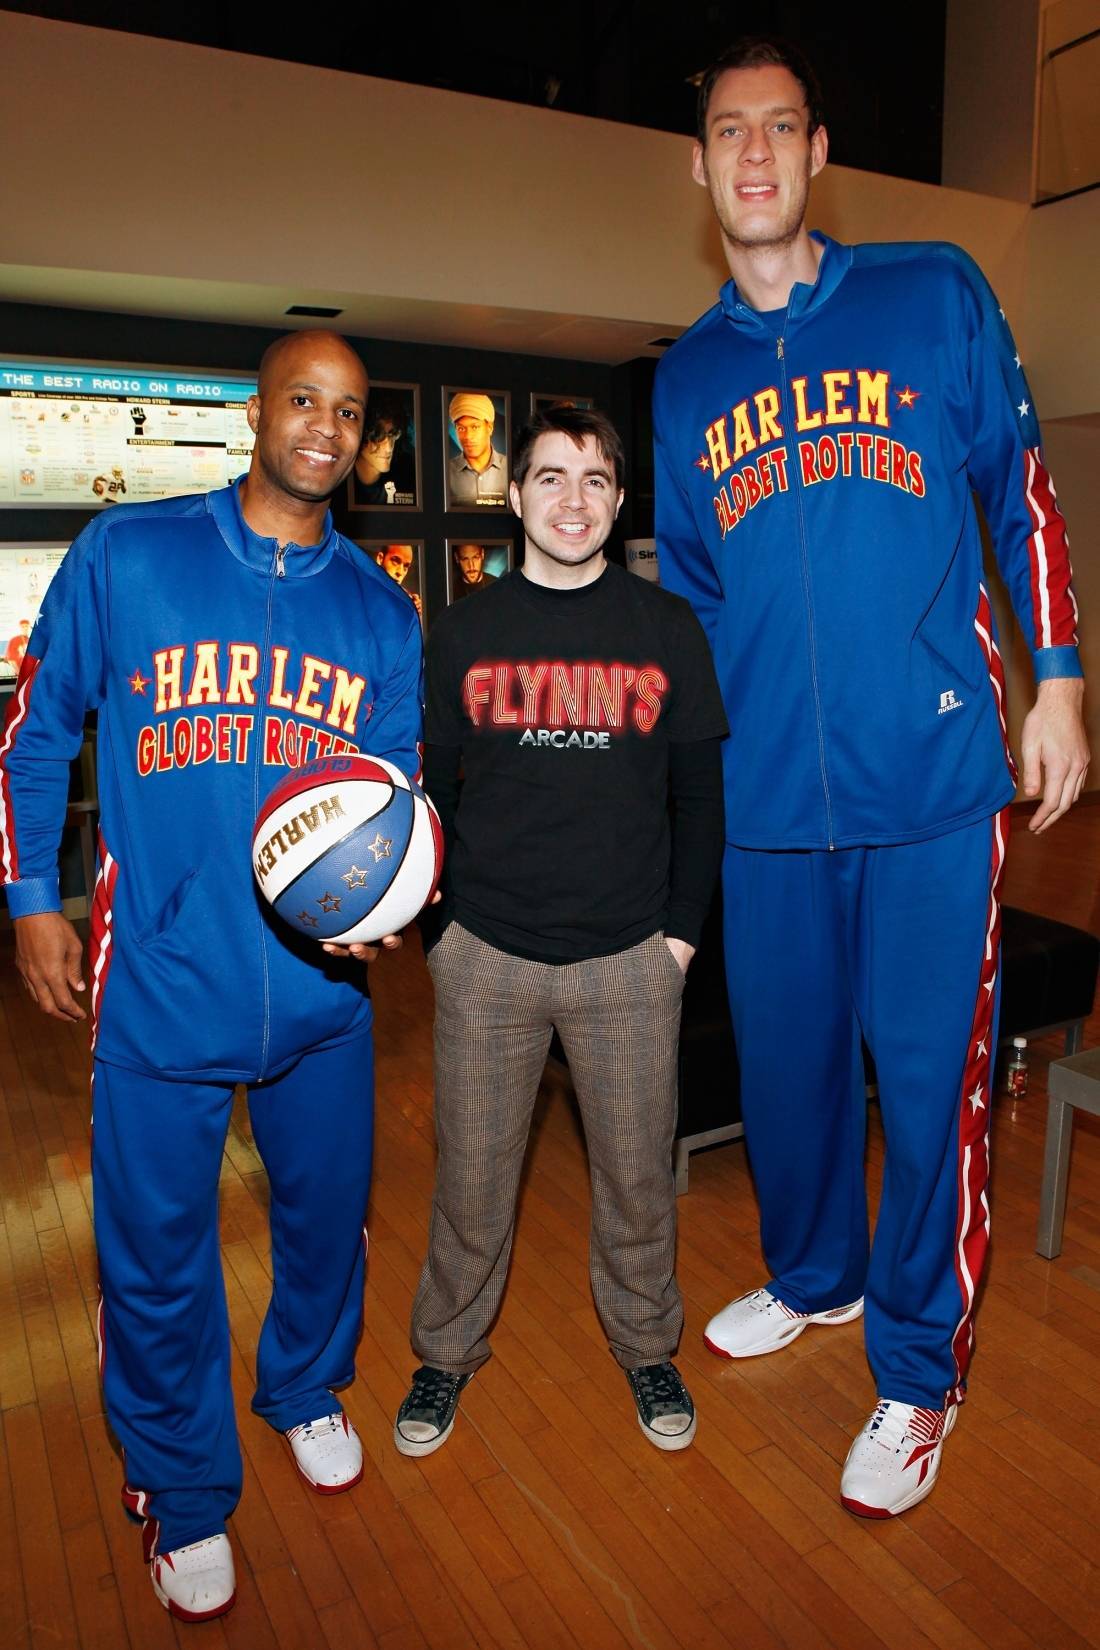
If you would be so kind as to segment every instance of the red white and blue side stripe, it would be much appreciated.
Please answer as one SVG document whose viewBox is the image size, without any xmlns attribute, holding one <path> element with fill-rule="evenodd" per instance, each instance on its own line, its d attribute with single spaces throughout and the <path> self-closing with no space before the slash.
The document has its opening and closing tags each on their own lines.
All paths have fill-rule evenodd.
<svg viewBox="0 0 1100 1650">
<path fill-rule="evenodd" d="M 1077 644 L 1078 609 L 1071 582 L 1072 577 L 1067 530 L 1050 475 L 1044 463 L 1040 447 L 1036 444 L 1025 449 L 1023 456 L 1024 473 L 1023 490 L 1031 529 L 1028 540 L 1028 552 L 1031 563 L 1033 633 L 1030 640 L 1033 651 Z"/>
<path fill-rule="evenodd" d="M 18 845 L 7 760 L 27 715 L 34 681 L 40 661 L 29 653 L 25 653 L 16 688 L 8 708 L 3 737 L 0 743 L 0 863 L 5 884 L 18 880 L 20 871 Z"/>
<path fill-rule="evenodd" d="M 990 889 L 986 921 L 985 943 L 959 1100 L 957 1208 L 955 1251 L 955 1268 L 962 1310 L 952 1341 L 956 1380 L 945 1401 L 962 1403 L 965 1393 L 965 1381 L 974 1345 L 973 1318 L 976 1292 L 987 1256 L 990 1231 L 990 1211 L 988 1199 L 990 1124 L 996 1051 L 996 1018 L 1001 924 L 1000 895 L 1011 816 L 1007 807 L 992 818 L 991 828 Z"/>
</svg>

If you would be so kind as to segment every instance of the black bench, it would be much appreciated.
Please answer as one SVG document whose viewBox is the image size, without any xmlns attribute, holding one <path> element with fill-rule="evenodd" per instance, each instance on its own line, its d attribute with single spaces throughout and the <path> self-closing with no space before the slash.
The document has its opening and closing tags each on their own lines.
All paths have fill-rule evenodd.
<svg viewBox="0 0 1100 1650">
<path fill-rule="evenodd" d="M 1093 1011 L 1100 957 L 1100 939 L 1084 930 L 1006 905 L 1002 915 L 1002 994 L 1000 1027 L 1002 1039 L 1018 1035 L 1037 1037 L 1064 1030 L 1064 1051 L 1067 1056 L 1080 1051 L 1085 1022 Z"/>
<path fill-rule="evenodd" d="M 742 1137 L 744 1132 L 740 1107 L 740 1070 L 728 1005 L 722 934 L 721 898 L 717 896 L 702 930 L 699 946 L 689 969 L 684 988 L 678 1064 L 678 1116 L 674 1155 L 677 1194 L 687 1192 L 690 1152 Z"/>
<path fill-rule="evenodd" d="M 739 1068 L 728 1009 L 722 948 L 720 901 L 709 916 L 685 986 L 679 1065 L 679 1110 L 675 1150 L 676 1191 L 688 1190 L 690 1152 L 743 1136 L 739 1094 Z M 1063 1029 L 1067 1056 L 1080 1050 L 1084 1023 L 1092 1011 L 1100 962 L 1100 941 L 1090 933 L 1036 914 L 1005 906 L 1002 913 L 1002 993 L 1000 1031 L 1002 1041 L 1016 1035 L 1038 1037 Z M 874 1083 L 874 1072 L 868 1068 L 869 1085 Z"/>
</svg>

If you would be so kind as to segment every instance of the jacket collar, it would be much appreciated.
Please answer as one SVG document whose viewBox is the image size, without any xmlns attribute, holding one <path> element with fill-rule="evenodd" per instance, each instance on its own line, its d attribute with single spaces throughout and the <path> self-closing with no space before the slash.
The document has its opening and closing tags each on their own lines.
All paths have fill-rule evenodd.
<svg viewBox="0 0 1100 1650">
<path fill-rule="evenodd" d="M 211 492 L 206 496 L 206 506 L 228 548 L 236 559 L 254 571 L 269 574 L 274 570 L 277 540 L 255 534 L 243 517 L 240 500 L 241 477 L 228 487 Z M 335 551 L 338 535 L 334 528 L 331 512 L 326 512 L 320 542 L 304 547 L 290 542 L 285 546 L 283 564 L 285 577 L 307 577 L 319 572 L 327 565 Z"/>
<path fill-rule="evenodd" d="M 818 231 L 811 231 L 811 237 L 823 246 L 823 253 L 819 263 L 816 280 L 812 285 L 797 283 L 793 286 L 787 306 L 787 324 L 800 320 L 821 308 L 835 292 L 851 266 L 853 251 L 852 247 L 835 241 Z M 732 278 L 722 286 L 719 296 L 720 305 L 726 317 L 733 325 L 748 331 L 767 331 L 770 337 L 771 328 L 741 296 Z"/>
</svg>

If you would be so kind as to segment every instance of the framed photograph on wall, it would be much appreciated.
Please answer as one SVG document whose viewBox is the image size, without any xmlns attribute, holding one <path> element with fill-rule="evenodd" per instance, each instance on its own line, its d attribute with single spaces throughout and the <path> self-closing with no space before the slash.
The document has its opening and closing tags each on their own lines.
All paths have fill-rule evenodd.
<svg viewBox="0 0 1100 1650">
<path fill-rule="evenodd" d="M 442 389 L 445 466 L 445 507 L 446 511 L 505 510 L 508 506 L 508 484 L 510 472 L 510 395 L 504 391 L 449 386 Z"/>
<path fill-rule="evenodd" d="M 550 407 L 557 406 L 569 406 L 584 410 L 592 410 L 595 406 L 595 399 L 591 396 L 566 393 L 532 392 L 530 396 L 530 412 L 532 416 Z"/>
<path fill-rule="evenodd" d="M 424 625 L 426 611 L 425 592 L 424 540 L 413 540 L 400 543 L 377 540 L 354 540 L 356 544 L 388 574 L 412 600 Z"/>
<path fill-rule="evenodd" d="M 511 539 L 476 539 L 456 537 L 446 539 L 447 583 L 447 605 L 473 595 L 485 589 L 513 567 L 513 545 Z"/>
<path fill-rule="evenodd" d="M 42 600 L 68 549 L 68 542 L 39 542 L 28 540 L 0 543 L 0 688 L 13 686 L 19 674 Z"/>
<path fill-rule="evenodd" d="M 419 385 L 372 380 L 364 423 L 364 440 L 355 466 L 348 480 L 348 508 L 352 511 L 384 510 L 413 511 L 423 509 L 420 464 L 420 420 Z"/>
</svg>

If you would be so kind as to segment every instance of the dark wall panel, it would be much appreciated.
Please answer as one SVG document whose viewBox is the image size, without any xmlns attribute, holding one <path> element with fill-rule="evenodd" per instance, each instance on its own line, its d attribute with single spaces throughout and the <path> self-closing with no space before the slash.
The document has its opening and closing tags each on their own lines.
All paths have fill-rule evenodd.
<svg viewBox="0 0 1100 1650">
<path fill-rule="evenodd" d="M 332 505 L 338 527 L 350 537 L 364 539 L 424 539 L 426 548 L 426 592 L 429 621 L 445 604 L 445 538 L 513 537 L 518 561 L 523 544 L 519 524 L 510 512 L 445 513 L 443 507 L 444 440 L 441 393 L 444 385 L 481 385 L 510 392 L 513 432 L 526 420 L 532 391 L 589 395 L 617 423 L 625 441 L 630 472 L 638 388 L 630 369 L 551 358 L 350 337 L 373 378 L 419 383 L 421 394 L 421 461 L 424 509 L 416 512 L 347 512 L 342 491 Z M 265 347 L 278 334 L 264 329 L 40 306 L 0 304 L 0 356 L 25 356 L 246 371 L 254 370 Z M 72 539 L 89 517 L 83 510 L 0 510 L 0 538 Z M 621 560 L 621 536 L 649 530 L 650 507 L 641 502 L 639 527 L 628 474 L 628 501 L 611 554 Z"/>
</svg>

